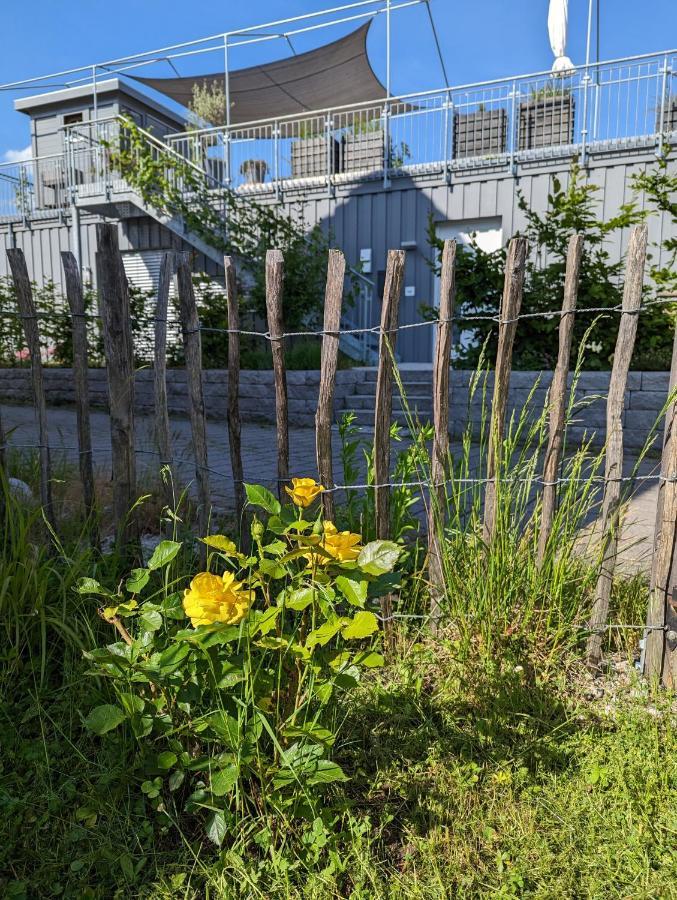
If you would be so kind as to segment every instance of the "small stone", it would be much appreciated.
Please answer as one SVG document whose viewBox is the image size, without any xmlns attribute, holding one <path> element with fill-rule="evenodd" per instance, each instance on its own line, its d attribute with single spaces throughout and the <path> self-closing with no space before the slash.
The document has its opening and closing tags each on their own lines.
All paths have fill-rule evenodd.
<svg viewBox="0 0 677 900">
<path fill-rule="evenodd" d="M 29 485 L 21 479 L 10 477 L 8 480 L 10 494 L 14 499 L 28 503 L 32 503 L 35 499 L 32 491 Z"/>
</svg>

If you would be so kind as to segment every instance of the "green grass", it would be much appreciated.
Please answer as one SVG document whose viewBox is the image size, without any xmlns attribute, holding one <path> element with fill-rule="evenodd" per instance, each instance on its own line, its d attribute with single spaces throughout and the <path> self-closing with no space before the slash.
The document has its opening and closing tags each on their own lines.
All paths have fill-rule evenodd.
<svg viewBox="0 0 677 900">
<path fill-rule="evenodd" d="M 199 835 L 167 827 L 142 799 L 128 766 L 132 748 L 128 737 L 109 744 L 86 734 L 80 720 L 104 688 L 83 680 L 78 664 L 73 664 L 59 687 L 40 691 L 35 670 L 24 671 L 21 690 L 3 694 L 0 717 L 3 756 L 0 789 L 0 860 L 6 896 L 131 897 L 404 897 L 677 897 L 676 807 L 670 799 L 677 781 L 677 747 L 674 710 L 647 711 L 644 691 L 626 689 L 607 713 L 602 702 L 586 702 L 571 670 L 544 682 L 523 655 L 507 653 L 494 664 L 461 655 L 457 642 L 444 640 L 399 646 L 400 662 L 367 681 L 343 712 L 338 758 L 352 777 L 345 795 L 315 835 L 311 826 L 276 830 L 266 821 L 245 823 L 241 843 L 218 851 Z"/>
<path fill-rule="evenodd" d="M 186 813 L 174 796 L 162 794 L 160 807 L 142 792 L 144 751 L 125 728 L 98 739 L 85 729 L 83 719 L 95 705 L 112 700 L 107 680 L 89 673 L 81 651 L 113 639 L 91 605 L 72 589 L 84 574 L 114 584 L 125 575 L 116 556 L 105 557 L 87 548 L 82 521 L 64 503 L 59 507 L 61 544 L 51 547 L 38 511 L 6 503 L 0 543 L 0 893 L 7 897 L 183 898 L 310 898 L 533 898 L 677 898 L 677 710 L 670 695 L 652 697 L 637 674 L 591 683 L 580 662 L 596 569 L 595 552 L 580 555 L 579 535 L 600 497 L 584 475 L 597 472 L 598 460 L 591 454 L 570 457 L 567 466 L 577 480 L 562 493 L 553 538 L 543 567 L 534 564 L 540 513 L 534 489 L 544 437 L 543 415 L 523 414 L 506 432 L 504 476 L 499 492 L 499 538 L 488 548 L 481 542 L 482 490 L 463 481 L 471 472 L 470 436 L 456 460 L 444 502 L 445 592 L 443 628 L 433 641 L 426 626 L 401 628 L 391 664 L 366 676 L 356 691 L 336 700 L 336 759 L 351 780 L 333 787 L 316 821 L 278 817 L 263 804 L 219 850 L 205 838 L 202 818 Z M 641 624 L 648 599 L 645 578 L 619 576 L 614 583 L 611 621 Z M 400 608 L 414 614 L 426 613 L 428 600 L 423 554 L 409 546 Z M 634 659 L 639 630 L 611 632 L 604 649 L 625 661 Z M 428 475 L 419 453 L 399 463 L 403 481 Z M 34 461 L 14 461 L 14 468 L 34 484 Z M 406 512 L 410 497 L 403 493 L 394 503 Z M 602 684 L 602 698 L 589 699 Z"/>
</svg>

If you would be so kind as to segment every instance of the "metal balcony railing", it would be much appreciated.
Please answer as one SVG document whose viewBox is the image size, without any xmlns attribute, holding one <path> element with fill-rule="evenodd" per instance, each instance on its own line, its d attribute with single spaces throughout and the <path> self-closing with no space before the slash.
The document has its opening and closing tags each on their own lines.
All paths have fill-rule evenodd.
<svg viewBox="0 0 677 900">
<path fill-rule="evenodd" d="M 677 51 L 667 51 L 574 68 L 562 78 L 547 72 L 411 94 L 385 102 L 360 104 L 349 108 L 320 110 L 310 114 L 228 127 L 222 126 L 172 134 L 162 141 L 147 133 L 148 146 L 158 159 L 169 151 L 195 167 L 215 187 L 228 186 L 242 193 L 278 191 L 288 187 L 321 187 L 370 178 L 388 179 L 427 173 L 452 173 L 485 167 L 510 169 L 520 162 L 544 160 L 578 154 L 583 160 L 590 154 L 646 148 L 661 150 L 663 143 L 677 141 Z M 0 164 L 0 219 L 44 218 L 68 207 L 77 198 L 111 196 L 129 189 L 111 167 L 108 146 L 119 140 L 120 122 L 115 118 L 64 128 L 62 153 L 15 163 Z"/>
<path fill-rule="evenodd" d="M 642 147 L 661 147 L 663 141 L 677 133 L 677 89 L 675 85 L 677 50 L 573 68 L 564 78 L 547 72 L 402 96 L 390 101 L 317 111 L 305 117 L 296 116 L 227 127 L 221 126 L 173 134 L 166 138 L 168 145 L 217 181 L 241 190 L 264 191 L 294 184 L 339 183 L 357 179 L 453 171 L 484 166 L 512 166 L 518 162 L 552 158 Z"/>
</svg>

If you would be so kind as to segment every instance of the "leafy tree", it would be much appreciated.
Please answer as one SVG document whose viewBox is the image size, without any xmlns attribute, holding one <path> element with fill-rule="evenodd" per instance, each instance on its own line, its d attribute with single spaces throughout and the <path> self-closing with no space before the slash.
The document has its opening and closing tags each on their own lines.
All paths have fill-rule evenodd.
<svg viewBox="0 0 677 900">
<path fill-rule="evenodd" d="M 624 260 L 612 261 L 608 248 L 609 241 L 623 230 L 644 220 L 646 214 L 638 209 L 635 202 L 623 204 L 616 215 L 605 222 L 599 219 L 596 197 L 598 186 L 585 183 L 579 164 L 574 160 L 566 187 L 557 176 L 553 176 L 547 211 L 542 215 L 530 209 L 523 195 L 518 194 L 518 204 L 527 221 L 523 233 L 528 239 L 530 251 L 527 266 L 522 313 L 556 312 L 561 308 L 569 238 L 576 232 L 583 233 L 585 240 L 581 264 L 578 303 L 579 309 L 611 310 L 621 304 Z M 472 321 L 472 316 L 496 316 L 500 308 L 506 247 L 491 253 L 484 252 L 473 239 L 467 247 L 457 247 L 457 307 L 461 315 L 468 317 L 456 339 L 456 349 L 460 363 L 472 367 L 477 364 L 482 347 L 486 342 L 489 360 L 496 357 L 498 330 L 494 321 Z M 526 318 L 519 323 L 512 364 L 521 369 L 552 368 L 557 360 L 559 316 Z M 634 362 L 635 367 L 663 368 L 671 343 L 669 317 L 662 308 L 657 307 L 642 314 Z M 619 321 L 617 314 L 607 315 L 603 317 L 587 340 L 585 366 L 589 369 L 608 369 L 612 361 Z M 576 358 L 587 329 L 595 317 L 590 314 L 580 314 L 575 319 L 572 358 Z M 429 242 L 439 253 L 443 243 L 435 234 L 434 223 L 429 221 Z"/>
<path fill-rule="evenodd" d="M 225 107 L 226 103 L 225 92 L 223 88 L 219 86 L 217 82 L 212 82 L 210 86 L 205 79 L 201 85 L 197 83 L 193 85 L 192 98 L 189 104 L 189 128 L 199 128 L 206 122 L 214 126 L 224 125 L 226 121 Z"/>
<path fill-rule="evenodd" d="M 659 158 L 655 169 L 637 174 L 633 177 L 633 186 L 636 191 L 643 191 L 649 204 L 657 214 L 667 213 L 672 223 L 674 237 L 666 238 L 660 247 L 665 255 L 662 263 L 652 263 L 650 269 L 651 278 L 659 292 L 677 292 L 677 171 L 670 172 L 669 167 L 670 148 Z"/>
</svg>

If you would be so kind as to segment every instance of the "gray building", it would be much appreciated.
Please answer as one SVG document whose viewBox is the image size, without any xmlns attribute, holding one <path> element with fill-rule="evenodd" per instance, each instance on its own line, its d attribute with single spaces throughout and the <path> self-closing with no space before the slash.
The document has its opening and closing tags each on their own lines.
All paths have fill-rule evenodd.
<svg viewBox="0 0 677 900">
<path fill-rule="evenodd" d="M 607 219 L 633 198 L 632 175 L 655 165 L 658 152 L 677 141 L 677 91 L 673 84 L 677 54 L 669 52 L 573 69 L 563 77 L 545 73 L 333 108 L 187 131 L 183 117 L 145 90 L 164 90 L 157 80 L 141 88 L 117 76 L 88 85 L 21 98 L 14 106 L 28 117 L 33 159 L 0 166 L 0 276 L 8 272 L 4 247 L 22 247 L 34 281 L 62 281 L 60 250 L 72 249 L 87 280 L 95 280 L 94 239 L 96 222 L 117 220 L 127 276 L 143 288 L 155 284 L 162 252 L 168 249 L 192 250 L 196 268 L 217 279 L 223 274 L 219 253 L 188 231 L 184 222 L 153 210 L 111 169 L 108 146 L 119 138 L 121 115 L 135 119 L 153 153 L 171 152 L 185 160 L 215 188 L 236 191 L 246 202 L 274 204 L 310 225 L 319 223 L 363 275 L 358 303 L 346 314 L 347 326 L 375 325 L 379 315 L 379 292 L 388 248 L 407 249 L 406 276 L 401 308 L 402 323 L 420 321 L 420 306 L 434 304 L 436 289 L 427 234 L 430 217 L 439 235 L 467 241 L 472 233 L 486 250 L 500 246 L 525 225 L 517 201 L 520 192 L 534 211 L 545 212 L 554 174 L 566 181 L 573 157 L 579 158 L 588 181 L 598 186 L 599 216 Z M 431 340 L 427 329 L 414 329 L 400 334 L 398 352 L 402 361 L 425 363 L 431 359 Z M 650 239 L 657 243 L 672 235 L 669 217 L 655 215 L 649 219 Z M 369 345 L 355 340 L 347 349 L 370 359 Z M 614 259 L 624 254 L 625 234 L 609 249 Z"/>
</svg>

